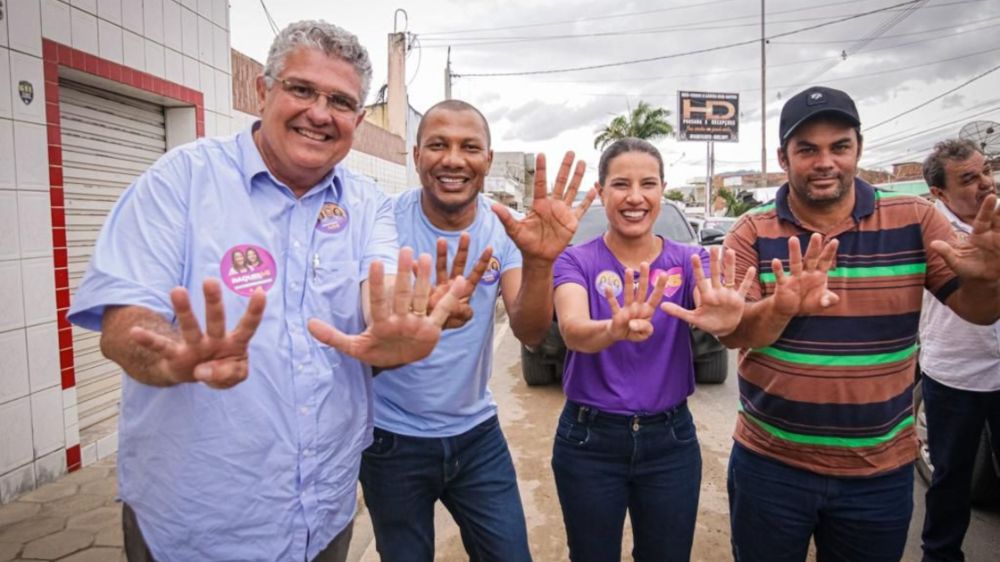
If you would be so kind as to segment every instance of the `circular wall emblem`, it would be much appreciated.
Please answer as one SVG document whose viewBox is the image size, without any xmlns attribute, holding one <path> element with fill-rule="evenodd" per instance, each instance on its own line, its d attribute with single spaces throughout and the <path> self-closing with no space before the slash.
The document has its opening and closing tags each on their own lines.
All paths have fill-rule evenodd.
<svg viewBox="0 0 1000 562">
<path fill-rule="evenodd" d="M 250 296 L 256 288 L 261 287 L 266 293 L 273 285 L 278 273 L 272 255 L 262 247 L 250 244 L 241 244 L 230 249 L 225 253 L 220 264 L 220 271 L 221 277 L 230 289 L 243 296 Z"/>
</svg>

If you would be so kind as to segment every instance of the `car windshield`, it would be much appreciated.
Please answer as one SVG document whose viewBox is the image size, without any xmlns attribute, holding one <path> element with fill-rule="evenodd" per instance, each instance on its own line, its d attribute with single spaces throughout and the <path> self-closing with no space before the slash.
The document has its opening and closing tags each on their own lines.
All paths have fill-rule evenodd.
<svg viewBox="0 0 1000 562">
<path fill-rule="evenodd" d="M 724 220 L 714 219 L 708 219 L 703 223 L 703 228 L 708 228 L 718 230 L 724 233 L 728 232 L 735 223 L 735 219 Z"/>
<path fill-rule="evenodd" d="M 693 244 L 695 239 L 694 234 L 684 215 L 675 207 L 669 204 L 664 204 L 654 226 L 654 233 L 676 242 L 687 244 Z M 576 244 L 588 241 L 602 234 L 607 228 L 607 219 L 605 209 L 602 205 L 592 205 L 583 216 L 571 243 Z"/>
</svg>

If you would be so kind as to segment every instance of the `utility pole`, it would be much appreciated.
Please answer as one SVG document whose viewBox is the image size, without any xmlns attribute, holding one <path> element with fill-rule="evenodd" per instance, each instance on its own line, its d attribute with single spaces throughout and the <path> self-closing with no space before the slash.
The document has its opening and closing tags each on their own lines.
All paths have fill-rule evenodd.
<svg viewBox="0 0 1000 562">
<path fill-rule="evenodd" d="M 766 88 L 766 48 L 765 25 L 765 0 L 761 0 L 761 99 L 762 103 L 761 116 L 762 121 L 761 126 L 762 145 L 761 150 L 761 187 L 768 187 L 767 175 L 766 108 L 767 99 Z"/>
<path fill-rule="evenodd" d="M 706 197 L 705 206 L 705 217 L 707 218 L 712 216 L 712 206 L 713 202 L 712 193 L 712 181 L 714 174 L 714 142 L 709 140 L 706 144 L 706 180 L 705 193 Z"/>
<path fill-rule="evenodd" d="M 452 85 L 451 81 L 452 75 L 450 61 L 450 56 L 451 48 L 449 45 L 447 52 L 447 61 L 445 71 L 445 99 L 452 99 L 452 93 L 451 95 Z"/>
</svg>

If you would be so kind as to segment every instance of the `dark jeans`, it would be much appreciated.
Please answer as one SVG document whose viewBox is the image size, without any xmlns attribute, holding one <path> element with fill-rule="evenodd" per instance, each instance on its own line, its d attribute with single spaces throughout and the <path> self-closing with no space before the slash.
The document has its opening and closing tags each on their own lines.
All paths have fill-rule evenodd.
<svg viewBox="0 0 1000 562">
<path fill-rule="evenodd" d="M 636 562 L 689 561 L 698 506 L 701 476 L 701 455 L 691 414 L 685 403 L 667 412 L 649 416 L 629 416 L 608 414 L 567 402 L 559 421 L 553 451 L 552 465 L 566 529 L 571 560 L 578 562 L 608 562 L 620 560 L 624 520 L 627 511 L 631 519 L 634 540 L 633 557 Z"/>
<path fill-rule="evenodd" d="M 400 435 L 376 428 L 372 445 L 363 453 L 360 478 L 366 504 L 372 519 L 377 549 L 382 560 L 389 562 L 431 562 L 434 557 L 434 505 L 439 499 L 453 516 L 460 529 L 464 546 L 471 560 L 506 562 L 530 561 L 525 521 L 512 460 L 497 418 L 494 416 L 463 434 L 447 438 L 421 438 Z"/>
<path fill-rule="evenodd" d="M 922 536 L 924 555 L 923 561 L 964 561 L 961 546 L 970 521 L 970 490 L 974 463 L 984 425 L 988 421 L 990 425 L 993 449 L 1000 452 L 1000 391 L 988 392 L 975 392 L 950 388 L 923 374 L 921 383 L 927 423 L 927 441 L 934 470 L 931 484 L 926 493 L 926 510 Z"/>
<path fill-rule="evenodd" d="M 123 502 L 122 506 L 124 545 L 126 557 L 129 562 L 156 562 L 149 549 L 142 534 L 135 514 L 129 505 Z M 333 539 L 329 545 L 314 558 L 311 562 L 345 562 L 347 557 L 349 545 L 351 540 L 353 528 L 353 521 Z"/>
<path fill-rule="evenodd" d="M 806 560 L 810 539 L 815 539 L 818 561 L 869 562 L 898 562 L 903 555 L 913 504 L 913 468 L 910 464 L 882 475 L 854 478 L 826 476 L 793 467 L 756 454 L 738 444 L 734 444 L 729 464 L 728 481 L 733 553 L 737 562 L 801 562 Z"/>
</svg>

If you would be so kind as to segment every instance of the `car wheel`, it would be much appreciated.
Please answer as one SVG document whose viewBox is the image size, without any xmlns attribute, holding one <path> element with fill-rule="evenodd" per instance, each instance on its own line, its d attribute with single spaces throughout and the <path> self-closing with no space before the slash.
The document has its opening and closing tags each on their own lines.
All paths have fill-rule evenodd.
<svg viewBox="0 0 1000 562">
<path fill-rule="evenodd" d="M 913 396 L 913 400 L 915 416 L 915 430 L 918 440 L 918 457 L 916 463 L 917 470 L 920 475 L 929 486 L 933 471 L 933 466 L 930 459 L 929 449 L 927 443 L 927 420 L 926 413 L 922 398 L 922 383 L 918 380 L 914 387 Z"/>
<path fill-rule="evenodd" d="M 992 428 L 987 427 L 982 434 L 980 441 L 974 466 L 971 484 L 971 499 L 973 504 L 987 506 L 997 505 L 1000 500 L 1000 470 L 998 466 L 997 451 L 992 450 L 990 437 Z"/>
<path fill-rule="evenodd" d="M 728 373 L 728 355 L 727 350 L 723 349 L 717 352 L 710 353 L 698 358 L 694 363 L 695 371 L 695 379 L 697 383 L 708 384 L 721 384 L 726 380 Z"/>
<path fill-rule="evenodd" d="M 553 365 L 541 361 L 539 357 L 530 353 L 522 345 L 521 352 L 521 356 L 522 374 L 525 381 L 529 386 L 541 386 L 554 383 L 556 379 L 555 369 Z"/>
</svg>

